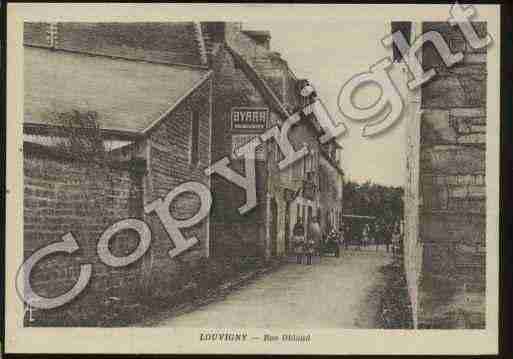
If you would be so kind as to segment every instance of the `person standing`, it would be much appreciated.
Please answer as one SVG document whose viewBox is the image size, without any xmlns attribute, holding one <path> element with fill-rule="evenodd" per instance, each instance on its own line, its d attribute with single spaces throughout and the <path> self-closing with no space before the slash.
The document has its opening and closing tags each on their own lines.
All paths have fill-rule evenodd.
<svg viewBox="0 0 513 359">
<path fill-rule="evenodd" d="M 340 253 L 339 252 L 339 247 L 338 243 L 339 235 L 335 229 L 333 228 L 330 233 L 328 239 L 328 247 L 332 250 L 334 251 L 335 257 L 339 257 Z"/>
<path fill-rule="evenodd" d="M 301 221 L 298 221 L 295 225 L 293 229 L 293 235 L 294 253 L 296 256 L 296 260 L 297 264 L 301 264 L 302 262 L 302 258 L 304 253 L 305 239 L 304 226 Z"/>
<path fill-rule="evenodd" d="M 371 222 L 369 223 L 368 224 L 369 242 L 369 246 L 373 243 L 375 243 L 376 232 L 375 223 Z"/>
<path fill-rule="evenodd" d="M 344 249 L 347 250 L 348 250 L 349 246 L 349 241 L 351 237 L 350 225 L 346 223 L 344 227 Z"/>
<path fill-rule="evenodd" d="M 356 237 L 355 240 L 356 247 L 355 249 L 359 251 L 361 250 L 362 242 L 363 238 L 363 234 L 364 228 L 360 222 L 359 221 L 356 228 L 357 229 L 353 231 L 353 236 Z"/>
<path fill-rule="evenodd" d="M 345 245 L 345 233 L 344 228 L 345 227 L 341 226 L 339 228 L 339 234 L 338 232 L 339 237 L 337 243 L 338 241 L 339 250 L 341 246 L 343 249 Z"/>
<path fill-rule="evenodd" d="M 376 250 L 377 252 L 380 244 L 386 242 L 386 224 L 384 220 L 382 219 L 381 219 L 378 224 L 377 233 L 375 243 L 376 241 Z"/>
<path fill-rule="evenodd" d="M 375 231 L 374 240 L 376 252 L 378 252 L 379 246 L 379 238 L 382 237 L 381 229 L 381 225 L 378 221 L 376 224 L 375 222 Z"/>
<path fill-rule="evenodd" d="M 310 222 L 309 229 L 309 234 L 306 242 L 307 244 L 306 249 L 307 265 L 311 265 L 313 255 L 316 247 L 320 249 L 321 248 L 322 234 L 320 226 L 317 217 Z"/>
<path fill-rule="evenodd" d="M 397 253 L 399 249 L 400 243 L 400 222 L 395 220 L 393 228 L 392 241 L 392 252 L 395 258 L 395 256 L 399 253 Z"/>
<path fill-rule="evenodd" d="M 385 234 L 385 238 L 386 252 L 388 253 L 390 248 L 392 233 L 393 232 L 390 224 L 389 224 L 385 226 L 385 231 L 384 229 Z"/>
<path fill-rule="evenodd" d="M 367 246 L 369 241 L 369 233 L 370 235 L 369 225 L 367 224 L 365 224 L 362 233 L 362 241 L 363 247 L 365 250 Z"/>
<path fill-rule="evenodd" d="M 308 238 L 305 242 L 306 243 L 305 247 L 306 263 L 307 265 L 311 265 L 312 263 L 312 257 L 314 253 L 315 249 L 315 242 L 312 238 Z"/>
</svg>

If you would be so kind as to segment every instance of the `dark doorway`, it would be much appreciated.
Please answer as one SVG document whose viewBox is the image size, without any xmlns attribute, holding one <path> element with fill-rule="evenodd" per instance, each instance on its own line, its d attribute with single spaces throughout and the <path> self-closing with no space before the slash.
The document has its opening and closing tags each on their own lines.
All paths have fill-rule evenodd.
<svg viewBox="0 0 513 359">
<path fill-rule="evenodd" d="M 290 250 L 290 216 L 291 202 L 287 201 L 286 209 L 284 214 L 285 218 L 284 217 L 285 233 L 285 253 L 288 254 Z"/>
<path fill-rule="evenodd" d="M 274 198 L 272 199 L 271 200 L 271 222 L 270 226 L 271 244 L 271 256 L 277 256 L 278 252 L 278 242 L 277 238 L 278 232 L 278 213 L 276 200 Z"/>
</svg>

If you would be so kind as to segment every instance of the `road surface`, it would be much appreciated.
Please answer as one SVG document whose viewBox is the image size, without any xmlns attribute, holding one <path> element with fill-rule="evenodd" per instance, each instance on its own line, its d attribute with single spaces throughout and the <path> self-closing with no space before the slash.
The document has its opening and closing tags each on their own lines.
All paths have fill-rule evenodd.
<svg viewBox="0 0 513 359">
<path fill-rule="evenodd" d="M 375 319 L 379 301 L 378 294 L 383 286 L 383 275 L 378 269 L 392 260 L 391 255 L 383 251 L 376 252 L 372 246 L 372 250 L 362 251 L 349 250 L 341 252 L 341 258 L 323 257 L 320 262 L 309 266 L 290 263 L 285 265 L 276 271 L 255 280 L 247 285 L 227 295 L 224 299 L 199 308 L 194 311 L 173 317 L 165 314 L 152 325 L 161 327 L 240 328 L 256 327 L 261 328 L 372 328 L 376 327 Z"/>
</svg>

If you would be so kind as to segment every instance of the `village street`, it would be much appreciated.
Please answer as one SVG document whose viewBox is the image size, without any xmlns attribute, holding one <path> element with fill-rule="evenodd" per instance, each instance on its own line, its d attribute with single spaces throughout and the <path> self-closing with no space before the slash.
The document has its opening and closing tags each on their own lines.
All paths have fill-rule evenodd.
<svg viewBox="0 0 513 359">
<path fill-rule="evenodd" d="M 246 286 L 231 293 L 224 299 L 199 308 L 192 312 L 169 318 L 164 314 L 162 319 L 152 325 L 164 327 L 178 327 L 182 326 L 204 328 L 247 328 L 251 327 L 272 328 L 376 328 L 375 320 L 379 302 L 379 294 L 384 285 L 383 275 L 378 269 L 391 261 L 393 257 L 382 248 L 378 253 L 373 246 L 366 250 L 358 251 L 352 249 L 341 252 L 340 258 L 330 257 L 323 257 L 321 261 L 309 266 L 290 263 L 277 270 L 250 283 Z"/>
</svg>

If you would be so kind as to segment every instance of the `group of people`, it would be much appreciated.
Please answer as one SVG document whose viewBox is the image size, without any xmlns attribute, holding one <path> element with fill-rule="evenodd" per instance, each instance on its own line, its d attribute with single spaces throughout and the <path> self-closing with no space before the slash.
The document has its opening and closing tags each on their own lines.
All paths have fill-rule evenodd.
<svg viewBox="0 0 513 359">
<path fill-rule="evenodd" d="M 360 250 L 362 246 L 366 247 L 374 243 L 377 251 L 381 243 L 385 245 L 388 253 L 392 244 L 393 238 L 399 236 L 400 228 L 399 223 L 392 221 L 388 222 L 382 219 L 372 222 L 366 223 L 360 226 L 351 229 L 351 226 L 347 224 L 343 226 L 338 230 L 333 228 L 329 229 L 323 234 L 317 219 L 313 219 L 309 224 L 308 229 L 308 235 L 306 235 L 304 223 L 298 220 L 293 229 L 293 250 L 298 264 L 303 264 L 303 258 L 306 258 L 306 264 L 311 265 L 313 256 L 317 255 L 321 256 L 325 250 L 334 253 L 336 257 L 339 257 L 341 247 L 347 249 L 351 242 L 356 245 L 356 249 Z M 394 245 L 391 250 L 394 251 Z"/>
<path fill-rule="evenodd" d="M 293 239 L 294 251 L 296 258 L 298 264 L 302 264 L 303 259 L 305 256 L 307 265 L 312 265 L 312 257 L 320 252 L 320 240 L 321 232 L 319 223 L 316 221 L 312 221 L 309 226 L 308 230 L 310 230 L 307 237 L 305 234 L 304 224 L 299 220 L 295 225 L 293 229 Z"/>
<path fill-rule="evenodd" d="M 323 253 L 323 249 L 330 248 L 335 254 L 338 257 L 340 253 L 340 247 L 343 242 L 343 238 L 342 231 L 336 231 L 333 229 L 327 232 L 329 233 L 323 235 L 318 220 L 314 219 L 309 223 L 308 230 L 308 235 L 305 235 L 305 225 L 299 220 L 295 225 L 293 231 L 293 247 L 296 258 L 298 264 L 302 264 L 304 258 L 306 258 L 306 265 L 312 265 L 312 257 L 315 255 L 321 256 Z"/>
<path fill-rule="evenodd" d="M 391 249 L 393 238 L 397 237 L 400 233 L 400 227 L 399 222 L 390 221 L 388 223 L 382 219 L 375 222 L 365 224 L 362 231 L 360 243 L 365 247 L 374 242 L 377 251 L 381 242 L 386 246 L 387 254 Z M 394 250 L 394 246 L 392 246 L 392 251 Z"/>
</svg>

